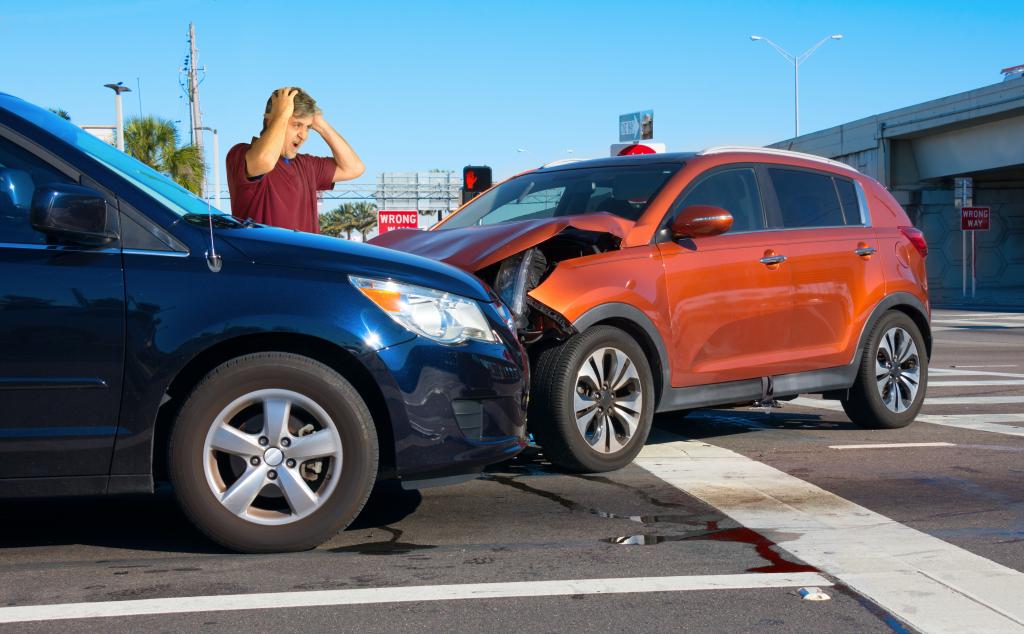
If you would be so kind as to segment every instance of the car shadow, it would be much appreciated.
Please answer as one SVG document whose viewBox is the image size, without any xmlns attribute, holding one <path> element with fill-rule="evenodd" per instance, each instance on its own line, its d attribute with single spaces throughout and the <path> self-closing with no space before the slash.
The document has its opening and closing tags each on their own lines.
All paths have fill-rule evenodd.
<svg viewBox="0 0 1024 634">
<path fill-rule="evenodd" d="M 648 439 L 648 444 L 678 440 L 678 436 L 696 440 L 769 431 L 854 431 L 862 429 L 848 420 L 829 420 L 819 414 L 799 413 L 782 410 L 773 410 L 768 413 L 759 410 L 741 409 L 703 409 L 686 413 L 672 412 L 657 414 L 654 418 L 653 428 L 667 433 Z"/>
<path fill-rule="evenodd" d="M 417 490 L 404 490 L 398 481 L 381 481 L 376 484 L 361 512 L 345 530 L 349 531 L 388 526 L 399 521 L 412 514 L 418 508 L 422 501 L 422 494 Z"/>
<path fill-rule="evenodd" d="M 229 552 L 208 539 L 191 524 L 177 505 L 168 488 L 160 489 L 153 495 L 32 499 L 10 499 L 5 501 L 5 517 L 19 520 L 0 523 L 0 551 L 13 548 L 72 545 L 86 545 L 113 549 L 205 554 Z"/>
</svg>

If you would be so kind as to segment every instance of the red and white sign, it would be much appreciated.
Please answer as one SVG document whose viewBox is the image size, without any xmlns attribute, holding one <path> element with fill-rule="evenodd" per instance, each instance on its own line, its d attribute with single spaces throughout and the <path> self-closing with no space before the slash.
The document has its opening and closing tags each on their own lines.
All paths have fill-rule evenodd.
<svg viewBox="0 0 1024 634">
<path fill-rule="evenodd" d="M 408 228 L 417 229 L 419 220 L 419 214 L 417 210 L 398 210 L 387 209 L 378 211 L 378 233 L 381 234 L 394 229 Z"/>
<path fill-rule="evenodd" d="M 978 230 L 987 232 L 990 228 L 990 207 L 961 207 L 961 229 L 965 231 L 969 230 L 974 231 Z"/>
<path fill-rule="evenodd" d="M 610 145 L 610 156 L 625 156 L 641 154 L 649 154 L 662 153 L 666 152 L 666 145 L 663 143 L 645 141 L 638 143 L 619 143 Z"/>
</svg>

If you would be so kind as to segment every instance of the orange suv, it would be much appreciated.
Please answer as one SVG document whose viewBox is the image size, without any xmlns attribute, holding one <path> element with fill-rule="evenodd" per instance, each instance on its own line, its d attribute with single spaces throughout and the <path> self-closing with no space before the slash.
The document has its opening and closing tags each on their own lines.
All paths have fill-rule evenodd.
<svg viewBox="0 0 1024 634">
<path fill-rule="evenodd" d="M 471 272 L 490 284 L 512 311 L 515 326 L 531 357 L 532 381 L 528 426 L 553 462 L 572 471 L 606 471 L 627 465 L 646 442 L 654 412 L 761 403 L 813 393 L 840 400 L 851 421 L 868 428 L 898 428 L 913 421 L 924 400 L 931 343 L 923 235 L 882 185 L 844 164 L 810 155 L 758 148 L 714 148 L 699 153 L 643 155 L 561 163 L 518 175 L 488 190 L 427 232 L 400 229 L 379 236 L 374 243 L 442 260 Z"/>
</svg>

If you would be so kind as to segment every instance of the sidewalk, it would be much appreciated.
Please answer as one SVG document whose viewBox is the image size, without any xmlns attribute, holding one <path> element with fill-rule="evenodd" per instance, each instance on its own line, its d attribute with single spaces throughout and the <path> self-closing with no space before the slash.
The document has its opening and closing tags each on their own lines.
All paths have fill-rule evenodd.
<svg viewBox="0 0 1024 634">
<path fill-rule="evenodd" d="M 1024 312 L 1024 287 L 1006 287 L 998 289 L 976 288 L 975 297 L 970 297 L 970 291 L 968 287 L 968 297 L 964 297 L 961 288 L 941 288 L 928 290 L 932 308 L 952 308 L 978 310 L 996 310 L 1019 311 Z"/>
</svg>

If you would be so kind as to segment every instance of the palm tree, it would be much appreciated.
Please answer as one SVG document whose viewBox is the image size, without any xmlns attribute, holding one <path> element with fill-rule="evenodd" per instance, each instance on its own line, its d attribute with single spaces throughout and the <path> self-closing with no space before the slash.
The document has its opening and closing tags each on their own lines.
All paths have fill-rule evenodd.
<svg viewBox="0 0 1024 634">
<path fill-rule="evenodd" d="M 167 175 L 183 187 L 196 194 L 201 194 L 201 187 L 205 170 L 205 165 L 199 149 L 191 145 L 178 148 L 179 140 L 177 129 L 172 121 L 153 116 L 129 118 L 124 130 L 126 152 L 137 159 L 158 171 Z"/>
<path fill-rule="evenodd" d="M 71 116 L 67 111 L 62 108 L 56 108 L 50 107 L 49 111 L 55 114 L 63 119 L 67 121 L 71 121 Z"/>
<path fill-rule="evenodd" d="M 354 228 L 360 232 L 364 243 L 367 238 L 367 234 L 378 224 L 377 205 L 367 202 L 357 202 L 355 203 L 346 203 L 346 206 L 350 208 L 353 215 Z"/>
<path fill-rule="evenodd" d="M 340 205 L 334 209 L 323 214 L 319 218 L 320 234 L 336 237 L 340 237 L 342 232 L 346 232 L 346 238 L 350 240 L 352 231 L 355 228 L 351 211 L 344 205 Z"/>
</svg>

